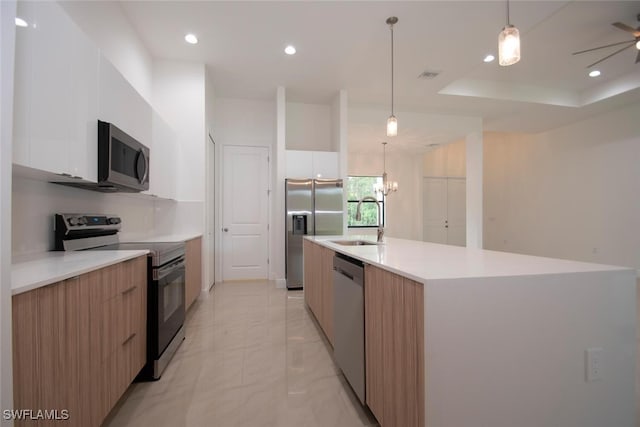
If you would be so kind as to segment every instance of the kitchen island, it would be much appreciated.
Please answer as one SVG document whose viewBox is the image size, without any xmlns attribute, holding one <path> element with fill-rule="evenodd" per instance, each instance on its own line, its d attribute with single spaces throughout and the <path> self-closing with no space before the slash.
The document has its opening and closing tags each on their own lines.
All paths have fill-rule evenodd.
<svg viewBox="0 0 640 427">
<path fill-rule="evenodd" d="M 305 239 L 305 299 L 328 337 L 338 325 L 330 324 L 332 308 L 327 293 L 333 293 L 330 258 L 336 251 L 365 263 L 365 317 L 366 401 L 382 427 L 403 426 L 452 427 L 635 426 L 636 294 L 636 271 L 626 268 L 389 238 L 381 245 L 345 246 L 333 241 L 355 238 L 347 236 L 310 236 Z"/>
</svg>

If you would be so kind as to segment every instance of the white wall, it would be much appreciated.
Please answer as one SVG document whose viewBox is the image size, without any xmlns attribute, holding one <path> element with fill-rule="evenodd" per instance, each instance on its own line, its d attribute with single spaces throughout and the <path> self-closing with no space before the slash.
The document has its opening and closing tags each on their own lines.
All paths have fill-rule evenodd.
<svg viewBox="0 0 640 427">
<path fill-rule="evenodd" d="M 269 238 L 271 279 L 284 279 L 284 200 L 281 193 L 284 187 L 283 182 L 279 180 L 279 147 L 276 143 L 276 125 L 277 121 L 276 106 L 276 99 L 269 101 L 222 98 L 217 97 L 214 107 L 213 123 L 214 138 L 221 150 L 227 145 L 236 145 L 269 147 L 272 161 L 270 166 L 272 195 L 270 201 L 272 208 L 270 215 L 270 222 L 275 225 L 270 228 Z M 279 87 L 278 92 L 284 100 L 284 89 Z M 222 191 L 220 191 L 218 207 L 222 204 Z M 284 145 L 281 154 L 284 163 Z M 284 176 L 284 169 L 281 170 L 282 176 Z M 278 207 L 281 202 L 282 210 Z M 277 225 L 281 223 L 282 229 Z"/>
<path fill-rule="evenodd" d="M 273 239 L 270 239 L 270 251 L 273 261 L 271 265 L 270 278 L 277 280 L 277 287 L 286 287 L 286 262 L 285 258 L 286 244 L 285 240 L 286 226 L 285 208 L 286 202 L 286 198 L 284 184 L 286 173 L 286 125 L 287 121 L 286 112 L 286 90 L 283 86 L 276 89 L 276 113 L 275 144 L 272 166 L 275 170 L 273 172 L 274 179 L 272 187 L 272 191 L 273 197 L 271 207 L 271 212 L 273 235 Z"/>
<path fill-rule="evenodd" d="M 465 190 L 466 200 L 466 246 L 470 248 L 483 248 L 483 140 L 483 136 L 481 130 L 467 135 L 466 140 L 466 186 Z"/>
<path fill-rule="evenodd" d="M 387 196 L 386 201 L 386 216 L 385 236 L 401 238 L 416 240 L 422 240 L 423 227 L 422 212 L 422 193 L 423 159 L 421 155 L 406 153 L 397 153 L 387 150 L 386 161 L 386 168 L 389 179 L 398 182 L 399 190 Z M 379 154 L 374 151 L 370 153 L 349 153 L 348 162 L 348 175 L 382 175 L 383 167 L 382 145 L 379 143 Z M 352 229 L 352 233 L 361 234 L 363 229 Z"/>
<path fill-rule="evenodd" d="M 214 275 L 221 267 L 219 260 L 220 251 L 215 248 L 220 246 L 218 245 L 220 228 L 217 224 L 218 220 L 215 197 L 220 181 L 218 178 L 219 164 L 218 148 L 213 137 L 215 94 L 213 83 L 208 72 L 205 69 L 205 121 L 206 125 L 205 146 L 205 174 L 206 178 L 205 187 L 205 233 L 203 241 L 203 264 L 204 268 L 203 285 L 203 290 L 207 290 L 216 280 Z"/>
<path fill-rule="evenodd" d="M 14 18 L 16 14 L 16 1 L 8 0 L 0 2 L 0 409 L 9 409 L 13 407 L 12 347 L 11 298 L 11 240 L 12 232 L 11 228 L 12 142 L 13 104 L 13 88 L 15 33 Z M 6 426 L 13 425 L 12 421 L 2 419 L 1 424 Z"/>
<path fill-rule="evenodd" d="M 331 105 L 296 103 L 286 102 L 286 149 L 291 150 L 330 151 L 337 151 L 337 147 L 333 143 L 334 139 L 332 136 L 332 118 Z"/>
<path fill-rule="evenodd" d="M 214 109 L 214 128 L 216 141 L 224 145 L 240 145 L 273 147 L 275 139 L 276 113 L 276 101 L 267 101 L 224 98 L 218 97 Z"/>
<path fill-rule="evenodd" d="M 425 177 L 466 177 L 466 144 L 465 140 L 460 140 L 455 142 L 439 146 L 424 153 L 424 168 L 423 172 Z"/>
<path fill-rule="evenodd" d="M 346 90 L 340 90 L 333 100 L 332 107 L 332 136 L 333 144 L 336 148 L 338 152 L 339 162 L 338 168 L 340 176 L 346 184 L 348 177 L 348 160 L 349 156 L 348 149 L 348 94 Z M 345 190 L 343 193 L 343 209 L 345 213 L 343 221 L 343 234 L 347 234 L 347 194 Z"/>
<path fill-rule="evenodd" d="M 487 133 L 485 137 L 484 191 L 485 195 L 485 248 L 620 265 L 640 268 L 640 240 L 637 232 L 640 228 L 640 198 L 638 194 L 640 174 L 640 103 L 538 135 L 523 135 Z"/>
<path fill-rule="evenodd" d="M 633 427 L 635 411 L 636 310 L 635 281 L 633 271 L 580 274 L 560 274 L 543 276 L 497 277 L 477 279 L 427 281 L 425 292 L 426 424 L 430 426 L 540 427 L 545 426 L 580 427 Z M 585 349 L 602 347 L 602 381 L 586 382 Z"/>
<path fill-rule="evenodd" d="M 52 250 L 54 248 L 53 217 L 54 213 L 75 213 L 116 214 L 122 218 L 121 240 L 133 240 L 152 236 L 154 232 L 154 199 L 136 194 L 106 194 L 85 190 L 14 176 L 11 206 L 13 220 L 12 249 L 14 257 Z"/>
<path fill-rule="evenodd" d="M 132 25 L 124 13 L 119 2 L 111 1 L 61 1 L 61 5 L 81 29 L 99 46 L 103 53 L 141 95 L 149 102 L 151 98 L 152 88 L 152 58 Z"/>
</svg>

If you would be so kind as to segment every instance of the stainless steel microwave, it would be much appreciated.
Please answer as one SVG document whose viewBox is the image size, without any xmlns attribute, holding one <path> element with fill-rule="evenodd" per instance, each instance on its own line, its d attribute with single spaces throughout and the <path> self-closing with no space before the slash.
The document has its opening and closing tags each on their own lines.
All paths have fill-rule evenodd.
<svg viewBox="0 0 640 427">
<path fill-rule="evenodd" d="M 98 185 L 113 185 L 120 191 L 136 192 L 149 190 L 149 167 L 150 149 L 112 124 L 98 120 Z"/>
<path fill-rule="evenodd" d="M 69 180 L 63 182 L 53 181 L 58 184 L 102 192 L 141 192 L 149 189 L 150 149 L 111 123 L 98 120 L 97 133 L 98 148 L 97 153 L 97 182 L 92 182 Z M 70 177 L 71 175 L 61 174 Z"/>
</svg>

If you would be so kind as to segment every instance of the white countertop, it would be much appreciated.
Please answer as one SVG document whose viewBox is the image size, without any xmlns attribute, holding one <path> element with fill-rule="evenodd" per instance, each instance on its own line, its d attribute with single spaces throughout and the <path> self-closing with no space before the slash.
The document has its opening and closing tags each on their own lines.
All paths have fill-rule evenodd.
<svg viewBox="0 0 640 427">
<path fill-rule="evenodd" d="M 113 251 L 91 251 L 47 252 L 29 256 L 22 256 L 13 260 L 11 278 L 12 296 L 25 292 L 98 269 L 147 254 L 147 250 L 115 250 Z"/>
<path fill-rule="evenodd" d="M 181 234 L 176 234 L 160 235 L 148 238 L 136 239 L 135 242 L 153 243 L 158 242 L 184 242 L 200 237 L 202 237 L 202 233 L 179 233 Z M 120 240 L 127 241 L 127 239 L 122 239 Z"/>
<path fill-rule="evenodd" d="M 328 248 L 419 282 L 424 283 L 428 280 L 492 277 L 527 276 L 546 274 L 557 274 L 583 272 L 633 270 L 629 268 L 533 256 L 431 243 L 385 237 L 384 242 L 378 245 L 346 246 L 331 242 L 335 240 L 367 240 L 375 243 L 375 236 L 307 236 L 306 238 Z"/>
</svg>

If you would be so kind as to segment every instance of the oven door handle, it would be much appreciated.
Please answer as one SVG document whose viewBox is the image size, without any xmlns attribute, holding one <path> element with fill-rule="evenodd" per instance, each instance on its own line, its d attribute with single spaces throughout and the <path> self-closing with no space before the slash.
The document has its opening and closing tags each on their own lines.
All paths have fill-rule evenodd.
<svg viewBox="0 0 640 427">
<path fill-rule="evenodd" d="M 175 270 L 184 267 L 185 262 L 184 257 L 182 257 L 170 264 L 158 269 L 157 272 L 157 278 L 155 279 L 159 280 L 165 277 L 170 274 Z"/>
</svg>

